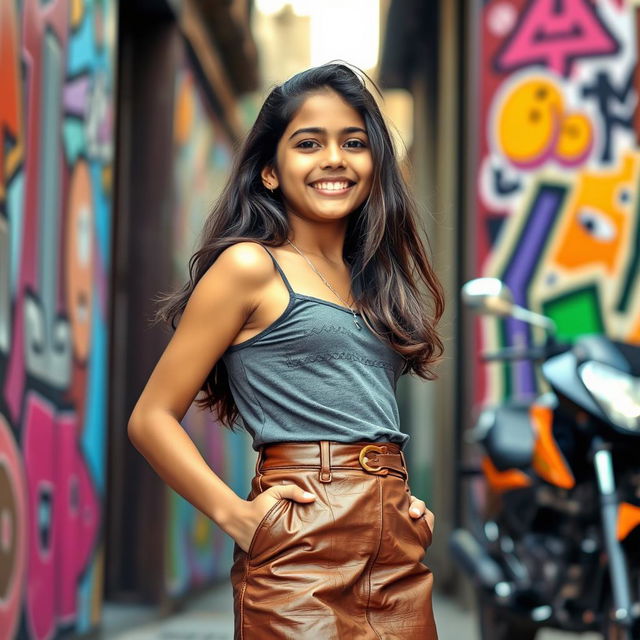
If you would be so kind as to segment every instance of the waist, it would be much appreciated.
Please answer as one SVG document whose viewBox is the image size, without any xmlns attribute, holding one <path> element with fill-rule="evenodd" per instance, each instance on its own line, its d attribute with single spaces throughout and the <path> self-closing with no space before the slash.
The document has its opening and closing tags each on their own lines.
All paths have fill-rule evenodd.
<svg viewBox="0 0 640 640">
<path fill-rule="evenodd" d="M 362 442 L 346 443 L 327 440 L 313 442 L 283 442 L 266 444 L 259 447 L 256 468 L 257 473 L 271 469 L 318 469 L 320 482 L 331 482 L 331 470 L 348 469 L 357 469 L 370 474 L 379 475 L 396 474 L 406 478 L 408 474 L 404 455 L 399 444 L 387 441 L 379 442 Z"/>
</svg>

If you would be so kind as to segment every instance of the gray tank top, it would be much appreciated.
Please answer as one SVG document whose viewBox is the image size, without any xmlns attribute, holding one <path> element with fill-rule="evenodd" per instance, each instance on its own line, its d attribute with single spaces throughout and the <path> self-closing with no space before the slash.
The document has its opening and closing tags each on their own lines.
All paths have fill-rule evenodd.
<svg viewBox="0 0 640 640">
<path fill-rule="evenodd" d="M 398 407 L 395 394 L 396 386 L 404 365 L 403 357 L 384 343 L 367 326 L 358 313 L 360 330 L 355 326 L 353 314 L 345 307 L 323 299 L 294 292 L 285 274 L 272 253 L 264 247 L 271 257 L 289 292 L 289 305 L 273 323 L 256 335 L 240 343 L 229 346 L 222 357 L 228 371 L 230 388 L 244 426 L 253 439 L 253 449 L 257 451 L 260 445 L 277 442 L 332 440 L 340 442 L 371 441 L 392 441 L 404 448 L 411 436 L 400 431 Z"/>
</svg>

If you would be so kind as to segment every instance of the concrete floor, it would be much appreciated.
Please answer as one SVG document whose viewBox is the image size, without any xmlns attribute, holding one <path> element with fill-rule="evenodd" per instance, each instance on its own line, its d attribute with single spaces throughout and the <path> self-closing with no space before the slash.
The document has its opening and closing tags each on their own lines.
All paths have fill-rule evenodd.
<svg viewBox="0 0 640 640">
<path fill-rule="evenodd" d="M 233 640 L 233 608 L 231 588 L 228 584 L 223 584 L 190 601 L 185 611 L 161 620 L 154 619 L 154 611 L 144 607 L 126 607 L 107 605 L 104 609 L 102 638 L 110 640 Z M 478 640 L 473 612 L 463 609 L 453 601 L 440 595 L 436 594 L 434 598 L 434 607 L 440 640 Z M 601 640 L 600 636 L 595 634 L 572 634 L 553 631 L 542 631 L 537 640 Z"/>
</svg>

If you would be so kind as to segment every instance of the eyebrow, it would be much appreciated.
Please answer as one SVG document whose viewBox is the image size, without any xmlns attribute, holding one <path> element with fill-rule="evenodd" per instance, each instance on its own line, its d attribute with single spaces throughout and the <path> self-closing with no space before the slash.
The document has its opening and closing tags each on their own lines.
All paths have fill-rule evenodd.
<svg viewBox="0 0 640 640">
<path fill-rule="evenodd" d="M 303 133 L 307 133 L 326 134 L 327 132 L 326 128 L 316 127 L 307 127 L 296 130 L 289 138 L 290 140 L 297 135 Z M 340 133 L 344 134 L 349 133 L 355 133 L 359 132 L 368 135 L 366 130 L 356 126 L 348 127 L 342 129 Z"/>
</svg>

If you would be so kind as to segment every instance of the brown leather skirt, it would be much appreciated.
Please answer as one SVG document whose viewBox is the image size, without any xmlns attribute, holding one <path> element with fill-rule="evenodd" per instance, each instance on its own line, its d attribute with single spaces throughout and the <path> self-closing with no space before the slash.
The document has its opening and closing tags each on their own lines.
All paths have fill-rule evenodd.
<svg viewBox="0 0 640 640">
<path fill-rule="evenodd" d="M 293 483 L 316 495 L 315 501 L 303 504 L 283 497 L 269 510 L 257 528 L 246 554 L 236 543 L 231 576 L 234 598 L 235 640 L 438 640 L 432 608 L 432 572 L 422 561 L 433 537 L 426 518 L 414 519 L 409 515 L 410 493 L 404 457 L 398 444 L 387 442 L 342 443 L 323 441 L 308 443 L 282 443 L 267 445 L 260 449 L 248 499 L 252 499 L 267 488 L 283 483 Z"/>
</svg>

